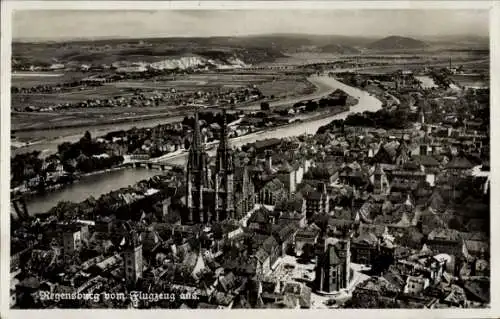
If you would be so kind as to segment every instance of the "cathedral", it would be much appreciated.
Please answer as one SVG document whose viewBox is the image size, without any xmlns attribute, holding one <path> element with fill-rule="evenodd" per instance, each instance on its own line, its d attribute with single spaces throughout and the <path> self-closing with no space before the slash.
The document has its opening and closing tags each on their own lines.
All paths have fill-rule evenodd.
<svg viewBox="0 0 500 319">
<path fill-rule="evenodd" d="M 249 185 L 239 185 L 238 182 L 251 183 L 248 179 L 235 177 L 235 155 L 229 145 L 226 115 L 224 111 L 224 120 L 221 129 L 220 140 L 216 154 L 215 167 L 209 166 L 210 159 L 203 142 L 197 112 L 195 116 L 195 123 L 193 137 L 189 152 L 186 173 L 186 201 L 187 211 L 183 219 L 183 224 L 208 224 L 229 219 L 236 219 L 251 206 L 246 200 L 251 202 L 253 197 L 253 191 L 249 189 Z M 247 171 L 246 167 L 238 167 L 238 176 Z M 245 201 L 241 202 L 242 197 Z"/>
</svg>

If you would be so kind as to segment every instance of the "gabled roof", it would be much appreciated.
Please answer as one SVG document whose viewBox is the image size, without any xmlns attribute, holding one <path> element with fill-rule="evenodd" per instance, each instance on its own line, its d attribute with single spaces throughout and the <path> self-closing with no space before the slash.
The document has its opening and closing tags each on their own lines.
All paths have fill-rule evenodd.
<svg viewBox="0 0 500 319">
<path fill-rule="evenodd" d="M 234 288 L 234 287 L 236 283 L 236 278 L 233 272 L 229 272 L 228 274 L 224 276 L 219 278 L 219 282 L 221 286 L 225 292 L 229 292 L 230 290 L 230 289 Z"/>
<path fill-rule="evenodd" d="M 462 156 L 459 156 L 452 158 L 452 160 L 445 166 L 449 169 L 469 169 L 473 167 L 474 166 L 466 157 Z"/>
<path fill-rule="evenodd" d="M 406 212 L 403 212 L 401 219 L 395 224 L 394 225 L 394 226 L 399 227 L 410 227 L 412 225 L 410 220 Z"/>
<path fill-rule="evenodd" d="M 354 238 L 353 239 L 353 243 L 361 244 L 376 245 L 378 242 L 377 236 L 371 232 L 363 232 L 358 236 Z"/>
<path fill-rule="evenodd" d="M 279 244 L 274 236 L 269 236 L 263 243 L 261 248 L 267 251 L 267 252 L 271 252 L 275 247 L 279 245 Z"/>
<path fill-rule="evenodd" d="M 272 212 L 263 206 L 260 207 L 260 208 L 255 211 L 253 215 L 249 218 L 248 222 L 251 223 L 268 223 L 269 221 L 269 217 L 271 213 Z"/>
<path fill-rule="evenodd" d="M 429 207 L 433 209 L 435 211 L 439 211 L 443 208 L 444 204 L 444 201 L 442 197 L 439 192 L 437 190 L 432 193 L 427 202 L 427 207 Z"/>
<path fill-rule="evenodd" d="M 414 156 L 413 159 L 415 162 L 425 167 L 438 167 L 440 164 L 438 160 L 433 156 L 429 155 L 422 155 L 418 156 Z"/>
<path fill-rule="evenodd" d="M 259 262 L 263 262 L 270 256 L 269 252 L 268 252 L 262 248 L 260 248 L 255 254 L 255 256 Z"/>
<path fill-rule="evenodd" d="M 277 235 L 277 239 L 278 241 L 283 242 L 291 237 L 297 230 L 298 226 L 294 223 L 290 223 L 284 227 L 280 228 L 276 235 Z"/>
</svg>

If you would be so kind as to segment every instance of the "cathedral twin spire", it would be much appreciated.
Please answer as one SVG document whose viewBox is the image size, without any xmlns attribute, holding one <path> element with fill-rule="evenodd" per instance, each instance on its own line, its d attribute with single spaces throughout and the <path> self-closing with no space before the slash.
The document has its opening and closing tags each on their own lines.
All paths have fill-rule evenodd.
<svg viewBox="0 0 500 319">
<path fill-rule="evenodd" d="M 189 150 L 189 156 L 187 168 L 187 204 L 189 212 L 188 219 L 189 223 L 199 222 L 203 223 L 222 220 L 230 217 L 234 214 L 233 187 L 233 176 L 234 170 L 233 155 L 229 146 L 226 116 L 226 112 L 224 111 L 219 145 L 217 151 L 215 172 L 214 176 L 208 176 L 208 156 L 205 152 L 200 129 L 198 113 L 195 113 L 195 121 L 192 144 Z M 194 220 L 196 217 L 199 221 Z"/>
</svg>

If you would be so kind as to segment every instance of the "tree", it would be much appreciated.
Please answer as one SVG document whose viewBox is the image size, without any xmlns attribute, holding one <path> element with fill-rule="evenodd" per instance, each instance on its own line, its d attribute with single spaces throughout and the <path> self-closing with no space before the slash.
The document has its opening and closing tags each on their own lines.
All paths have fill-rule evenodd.
<svg viewBox="0 0 500 319">
<path fill-rule="evenodd" d="M 84 134 L 83 138 L 86 140 L 90 141 L 92 140 L 91 135 L 89 131 L 86 131 Z"/>
<path fill-rule="evenodd" d="M 260 107 L 261 107 L 261 111 L 268 111 L 270 110 L 270 106 L 268 102 L 261 102 Z"/>
<path fill-rule="evenodd" d="M 318 108 L 318 103 L 315 101 L 309 101 L 308 103 L 307 101 L 306 107 L 306 111 L 311 112 L 316 111 Z"/>
</svg>

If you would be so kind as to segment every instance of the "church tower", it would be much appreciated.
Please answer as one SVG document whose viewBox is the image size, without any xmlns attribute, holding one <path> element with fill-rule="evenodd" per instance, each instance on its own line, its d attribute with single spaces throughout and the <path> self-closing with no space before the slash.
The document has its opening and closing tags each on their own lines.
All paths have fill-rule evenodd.
<svg viewBox="0 0 500 319">
<path fill-rule="evenodd" d="M 208 221 L 209 217 L 206 213 L 208 207 L 204 207 L 204 190 L 208 188 L 209 186 L 208 156 L 204 149 L 199 123 L 198 113 L 196 111 L 195 116 L 195 122 L 192 142 L 189 151 L 187 167 L 186 180 L 187 189 L 186 194 L 187 197 L 186 204 L 188 212 L 185 220 L 187 224 L 204 223 Z"/>
<path fill-rule="evenodd" d="M 125 277 L 127 285 L 132 286 L 136 284 L 138 279 L 142 277 L 143 267 L 142 245 L 139 240 L 137 233 L 135 231 L 131 231 L 125 238 L 124 249 L 124 257 Z"/>
<path fill-rule="evenodd" d="M 221 128 L 220 142 L 219 143 L 216 156 L 216 163 L 214 180 L 215 182 L 215 215 L 214 217 L 215 221 L 220 221 L 229 218 L 235 218 L 234 191 L 234 155 L 229 146 L 227 123 L 225 109 L 223 112 L 223 124 Z"/>
</svg>

